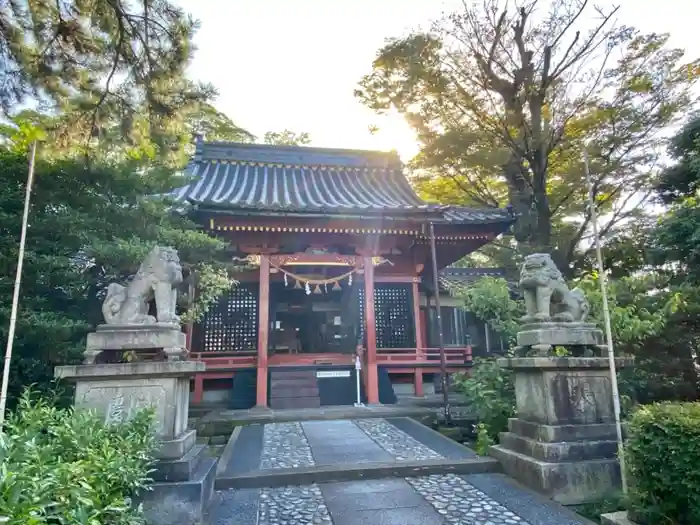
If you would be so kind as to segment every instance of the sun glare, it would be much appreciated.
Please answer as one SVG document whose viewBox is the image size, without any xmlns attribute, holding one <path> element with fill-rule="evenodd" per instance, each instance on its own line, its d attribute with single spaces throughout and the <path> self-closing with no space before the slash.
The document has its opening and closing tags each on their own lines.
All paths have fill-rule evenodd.
<svg viewBox="0 0 700 525">
<path fill-rule="evenodd" d="M 408 162 L 418 153 L 420 148 L 414 132 L 402 116 L 397 113 L 392 113 L 378 118 L 374 124 L 376 128 L 371 137 L 371 148 L 378 150 L 396 150 L 404 163 Z"/>
</svg>

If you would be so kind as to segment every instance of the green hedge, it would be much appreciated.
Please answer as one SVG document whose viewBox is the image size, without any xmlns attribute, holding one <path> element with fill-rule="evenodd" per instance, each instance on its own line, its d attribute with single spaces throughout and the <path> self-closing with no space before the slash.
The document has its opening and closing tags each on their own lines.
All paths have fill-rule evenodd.
<svg viewBox="0 0 700 525">
<path fill-rule="evenodd" d="M 140 507 L 134 505 L 131 498 L 147 488 L 154 449 L 158 445 L 152 432 L 153 414 L 143 411 L 125 425 L 105 426 L 102 419 L 86 411 L 75 412 L 71 409 L 58 409 L 43 400 L 33 402 L 27 393 L 21 400 L 17 409 L 5 424 L 5 434 L 0 434 L 0 517 L 8 518 L 11 525 L 71 524 L 110 525 L 139 525 L 145 522 Z"/>
<path fill-rule="evenodd" d="M 630 478 L 630 507 L 636 520 L 651 525 L 700 525 L 700 403 L 660 403 L 639 408 L 631 418 L 625 457 Z"/>
</svg>

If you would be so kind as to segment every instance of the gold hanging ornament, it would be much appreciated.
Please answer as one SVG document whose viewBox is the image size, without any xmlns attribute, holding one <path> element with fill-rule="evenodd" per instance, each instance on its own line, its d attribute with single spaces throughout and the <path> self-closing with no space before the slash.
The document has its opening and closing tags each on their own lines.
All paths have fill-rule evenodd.
<svg viewBox="0 0 700 525">
<path fill-rule="evenodd" d="M 341 287 L 338 281 L 336 281 L 333 286 L 332 289 L 332 291 L 340 291 L 341 289 Z"/>
<path fill-rule="evenodd" d="M 302 288 L 301 284 L 299 280 L 296 280 L 293 288 L 296 289 L 300 289 Z"/>
<path fill-rule="evenodd" d="M 313 292 L 315 294 L 322 294 L 322 292 L 320 287 L 321 286 L 317 284 Z"/>
</svg>

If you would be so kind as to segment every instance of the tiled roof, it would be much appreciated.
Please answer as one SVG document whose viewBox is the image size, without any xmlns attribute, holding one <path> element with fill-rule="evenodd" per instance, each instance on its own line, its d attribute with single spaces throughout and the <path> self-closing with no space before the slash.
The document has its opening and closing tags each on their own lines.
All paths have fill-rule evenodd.
<svg viewBox="0 0 700 525">
<path fill-rule="evenodd" d="M 507 278 L 505 268 L 461 268 L 447 267 L 439 271 L 439 286 L 442 291 L 448 292 L 456 288 L 469 286 L 483 277 L 505 278 L 507 282 L 508 287 L 512 296 L 518 296 L 519 292 L 518 283 Z M 428 282 L 428 287 L 432 288 Z"/>
<path fill-rule="evenodd" d="M 296 213 L 320 213 L 332 215 L 423 215 L 436 221 L 450 223 L 511 223 L 513 218 L 507 210 L 493 208 L 475 209 L 429 204 L 421 200 L 411 188 L 403 173 L 403 165 L 395 153 L 286 146 L 228 143 L 199 143 L 195 155 L 187 170 L 195 179 L 188 185 L 173 192 L 175 200 L 192 202 L 205 209 L 210 208 L 246 211 Z"/>
<path fill-rule="evenodd" d="M 448 289 L 453 286 L 465 286 L 474 282 L 483 277 L 505 277 L 505 270 L 502 268 L 459 268 L 447 267 L 439 272 L 439 281 L 441 288 Z"/>
</svg>

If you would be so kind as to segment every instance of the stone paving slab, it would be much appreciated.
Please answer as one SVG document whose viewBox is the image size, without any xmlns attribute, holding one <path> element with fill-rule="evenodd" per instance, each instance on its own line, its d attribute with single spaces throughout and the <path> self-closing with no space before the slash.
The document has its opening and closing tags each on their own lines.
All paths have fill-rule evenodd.
<svg viewBox="0 0 700 525">
<path fill-rule="evenodd" d="M 263 441 L 264 425 L 255 424 L 243 427 L 238 437 L 230 454 L 228 462 L 219 472 L 224 476 L 233 476 L 253 471 L 258 469 L 260 464 L 263 445 Z"/>
<path fill-rule="evenodd" d="M 197 420 L 197 434 L 201 437 L 215 436 L 230 433 L 236 426 L 247 425 L 256 423 L 261 424 L 276 422 L 286 422 L 320 420 L 356 419 L 398 417 L 411 417 L 435 419 L 435 409 L 428 407 L 389 405 L 359 407 L 349 406 L 342 406 L 299 409 L 280 409 L 214 410 Z"/>
<path fill-rule="evenodd" d="M 479 457 L 455 460 L 447 459 L 412 461 L 400 461 L 333 464 L 302 468 L 258 470 L 234 476 L 221 476 L 216 478 L 215 485 L 216 490 L 271 487 L 280 487 L 290 485 L 306 485 L 315 483 L 346 482 L 361 480 L 391 478 L 416 477 L 448 473 L 464 475 L 469 474 L 501 472 L 500 464 L 493 458 Z"/>
<path fill-rule="evenodd" d="M 216 491 L 206 525 L 362 525 L 591 525 L 588 521 L 559 505 L 520 486 L 512 479 L 500 474 L 482 474 L 460 475 L 466 472 L 492 472 L 497 464 L 492 458 L 478 458 L 468 449 L 419 424 L 403 418 L 289 422 L 244 427 L 235 442 L 230 460 L 217 484 L 218 488 L 237 487 L 242 488 Z M 256 476 L 279 477 L 275 482 L 255 480 Z"/>
<path fill-rule="evenodd" d="M 592 525 L 588 521 L 556 503 L 536 495 L 512 482 L 503 475 L 482 474 L 470 476 L 458 476 L 449 474 L 414 478 L 373 480 L 250 490 L 233 490 L 217 492 L 207 525 L 222 525 L 226 523 L 238 525 L 365 525 Z M 257 505 L 257 513 L 251 513 L 251 505 Z"/>
<path fill-rule="evenodd" d="M 216 491 L 213 496 L 205 519 L 206 525 L 256 525 L 257 521 L 259 502 L 260 490 L 256 489 L 246 489 L 242 490 Z"/>
<path fill-rule="evenodd" d="M 311 421 L 303 422 L 302 426 L 313 455 L 316 465 L 328 465 L 344 463 L 364 463 L 389 461 L 394 458 L 366 434 L 351 420 L 338 420 L 336 421 Z"/>
<path fill-rule="evenodd" d="M 382 418 L 370 419 L 290 422 L 272 423 L 261 425 L 256 424 L 243 427 L 229 455 L 228 463 L 219 469 L 220 477 L 230 477 L 257 471 L 309 467 L 320 465 L 336 465 L 364 463 L 379 463 L 391 461 L 438 460 L 445 458 L 458 459 L 476 457 L 469 450 L 455 443 L 456 449 L 463 449 L 459 455 L 446 439 L 416 422 L 396 417 L 393 424 Z M 431 445 L 445 452 L 445 456 L 433 449 Z M 429 433 L 421 434 L 421 427 Z"/>
</svg>

